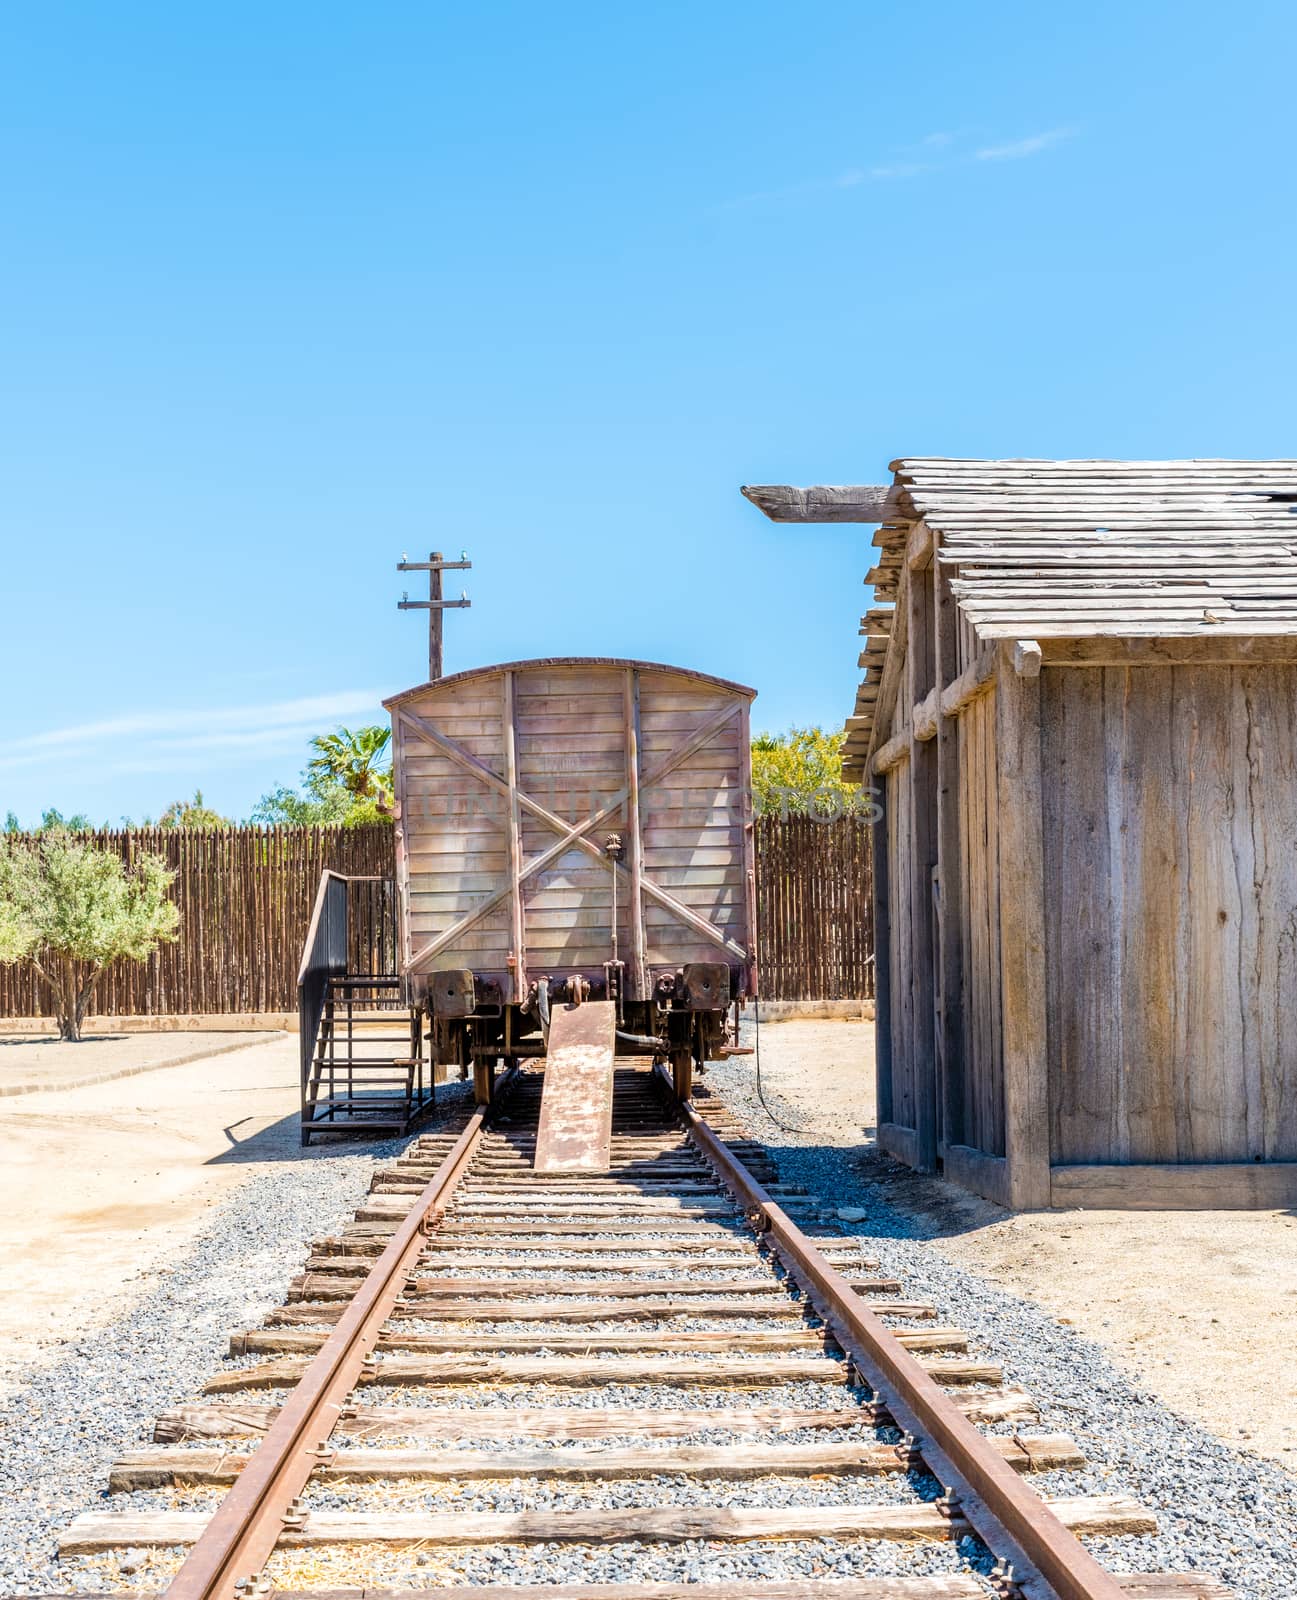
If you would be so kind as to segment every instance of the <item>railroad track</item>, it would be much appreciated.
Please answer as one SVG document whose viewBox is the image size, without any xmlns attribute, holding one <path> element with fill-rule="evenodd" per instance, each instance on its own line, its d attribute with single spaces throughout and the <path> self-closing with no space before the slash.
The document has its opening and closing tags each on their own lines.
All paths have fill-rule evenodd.
<svg viewBox="0 0 1297 1600">
<path fill-rule="evenodd" d="M 1149 1533 L 1156 1518 L 1124 1496 L 1041 1497 L 1030 1477 L 1081 1462 L 1071 1438 L 1041 1432 L 1033 1400 L 866 1256 L 858 1239 L 807 1236 L 817 1203 L 780 1183 L 774 1163 L 707 1094 L 680 1108 L 660 1074 L 617 1068 L 612 1168 L 606 1177 L 542 1176 L 532 1170 L 541 1077 L 515 1073 L 491 1118 L 479 1107 L 422 1136 L 374 1182 L 352 1225 L 315 1245 L 305 1271 L 261 1328 L 233 1334 L 230 1364 L 207 1384 L 203 1399 L 160 1416 L 151 1447 L 124 1454 L 109 1474 L 109 1508 L 80 1515 L 60 1539 L 70 1591 L 160 1589 L 181 1600 L 422 1591 L 482 1600 L 966 1600 L 1023 1593 L 1035 1600 L 1219 1600 L 1227 1591 L 1202 1574 L 1110 1576 L 1086 1550 L 1079 1536 Z M 697 1582 L 704 1555 L 715 1570 L 722 1550 L 734 1577 Z"/>
</svg>

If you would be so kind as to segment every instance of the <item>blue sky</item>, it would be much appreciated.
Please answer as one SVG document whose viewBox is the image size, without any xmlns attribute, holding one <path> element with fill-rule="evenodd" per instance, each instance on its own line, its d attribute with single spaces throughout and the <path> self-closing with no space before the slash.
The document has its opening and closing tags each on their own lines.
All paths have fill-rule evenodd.
<svg viewBox="0 0 1297 1600">
<path fill-rule="evenodd" d="M 895 455 L 1294 455 L 1294 144 L 1291 77 L 1297 18 L 1292 6 L 953 4 L 483 4 L 69 5 L 50 0 L 0 19 L 0 247 L 1 807 L 32 821 L 45 805 L 136 818 L 195 788 L 236 815 L 301 768 L 311 731 L 376 715 L 378 697 L 422 678 L 423 617 L 396 613 L 401 552 L 470 551 L 472 609 L 448 617 L 448 668 L 540 654 L 624 654 L 677 661 L 753 683 L 760 725 L 841 719 L 852 699 L 870 529 L 776 529 L 738 496 L 740 482 L 880 482 Z"/>
</svg>

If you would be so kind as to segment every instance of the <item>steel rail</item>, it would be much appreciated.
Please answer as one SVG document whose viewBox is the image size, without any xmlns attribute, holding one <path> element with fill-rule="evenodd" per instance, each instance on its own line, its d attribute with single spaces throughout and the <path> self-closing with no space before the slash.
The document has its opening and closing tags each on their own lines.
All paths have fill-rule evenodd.
<svg viewBox="0 0 1297 1600">
<path fill-rule="evenodd" d="M 803 1289 L 861 1377 L 883 1397 L 897 1425 L 911 1435 L 928 1468 L 946 1488 L 948 1508 L 963 1515 L 1002 1565 L 1000 1578 L 1034 1600 L 1123 1600 L 1123 1589 L 953 1403 L 934 1378 L 903 1348 L 886 1324 L 862 1302 L 846 1281 L 713 1131 L 691 1101 L 675 1101 L 690 1136 L 725 1187 L 744 1208 L 750 1226 L 765 1239 Z M 675 1100 L 671 1082 L 660 1065 L 654 1071 L 665 1092 Z"/>
<path fill-rule="evenodd" d="M 253 1589 L 281 1534 L 301 1515 L 295 1504 L 314 1469 L 331 1454 L 327 1441 L 377 1344 L 379 1335 L 418 1260 L 426 1234 L 439 1220 L 446 1203 L 474 1154 L 490 1110 L 479 1104 L 463 1131 L 377 1260 L 328 1338 L 282 1406 L 279 1414 L 165 1591 L 168 1600 L 233 1600 L 237 1592 Z"/>
</svg>

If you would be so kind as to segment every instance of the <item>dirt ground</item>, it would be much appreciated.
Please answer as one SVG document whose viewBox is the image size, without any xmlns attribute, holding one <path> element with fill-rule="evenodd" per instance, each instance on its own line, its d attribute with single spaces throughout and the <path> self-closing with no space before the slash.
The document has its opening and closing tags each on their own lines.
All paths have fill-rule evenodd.
<svg viewBox="0 0 1297 1600">
<path fill-rule="evenodd" d="M 298 1047 L 295 1035 L 261 1034 L 246 1048 L 81 1088 L 49 1090 L 0 1100 L 0 1361 L 0 1392 L 9 1390 L 14 1372 L 57 1356 L 60 1342 L 106 1324 L 178 1254 L 201 1227 L 207 1211 L 252 1163 L 298 1156 Z M 90 1042 L 49 1048 L 73 1051 L 84 1069 L 115 1053 Z M 197 1037 L 210 1047 L 212 1034 Z"/>
<path fill-rule="evenodd" d="M 1290 1350 L 1297 1311 L 1297 1219 L 1283 1213 L 1067 1212 L 1013 1216 L 939 1181 L 913 1176 L 873 1148 L 873 1025 L 838 1021 L 784 1021 L 761 1026 L 762 1076 L 816 1141 L 857 1150 L 861 1175 L 884 1183 L 889 1198 L 950 1258 L 1039 1303 L 1095 1341 L 1166 1402 L 1225 1437 L 1297 1468 L 1297 1396 Z M 107 1323 L 185 1247 L 211 1207 L 252 1163 L 297 1159 L 297 1038 L 265 1034 L 246 1049 L 97 1085 L 0 1099 L 0 1351 L 0 1385 L 19 1368 L 55 1356 L 60 1342 Z"/>
<path fill-rule="evenodd" d="M 82 1040 L 75 1043 L 60 1042 L 56 1033 L 0 1036 L 0 1098 L 48 1089 L 69 1089 L 146 1072 L 202 1056 L 213 1056 L 263 1040 L 266 1035 L 256 1032 L 118 1032 L 89 1025 Z"/>
<path fill-rule="evenodd" d="M 1036 1302 L 1107 1349 L 1115 1362 L 1176 1410 L 1202 1422 L 1219 1436 L 1297 1469 L 1297 1382 L 1291 1358 L 1297 1324 L 1297 1219 L 1285 1212 L 1066 1211 L 1013 1215 L 937 1179 L 916 1177 L 874 1150 L 873 1023 L 791 1021 L 762 1025 L 763 1081 L 795 1110 L 798 1128 L 814 1129 L 827 1145 L 859 1146 L 861 1175 L 884 1183 L 890 1202 L 910 1215 L 950 1258 L 1005 1288 Z"/>
</svg>

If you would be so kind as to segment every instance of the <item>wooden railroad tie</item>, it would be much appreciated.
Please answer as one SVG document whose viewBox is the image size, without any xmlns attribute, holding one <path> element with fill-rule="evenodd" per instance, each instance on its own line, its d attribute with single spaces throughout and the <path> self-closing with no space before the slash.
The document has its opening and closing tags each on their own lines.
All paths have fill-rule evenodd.
<svg viewBox="0 0 1297 1600">
<path fill-rule="evenodd" d="M 285 1548 L 372 1543 L 431 1546 L 501 1545 L 557 1542 L 676 1544 L 693 1541 L 794 1540 L 820 1539 L 959 1540 L 973 1531 L 961 1513 L 930 1502 L 903 1505 L 752 1508 L 674 1506 L 662 1509 L 626 1507 L 504 1513 L 446 1512 L 312 1511 L 280 1534 L 279 1545 Z M 92 1513 L 81 1514 L 59 1536 L 59 1554 L 88 1553 L 131 1545 L 153 1547 L 194 1544 L 209 1523 L 206 1512 Z M 1120 1495 L 1064 1497 L 1046 1502 L 1064 1527 L 1079 1535 L 1130 1535 L 1156 1532 L 1156 1518 L 1134 1500 Z"/>
</svg>

